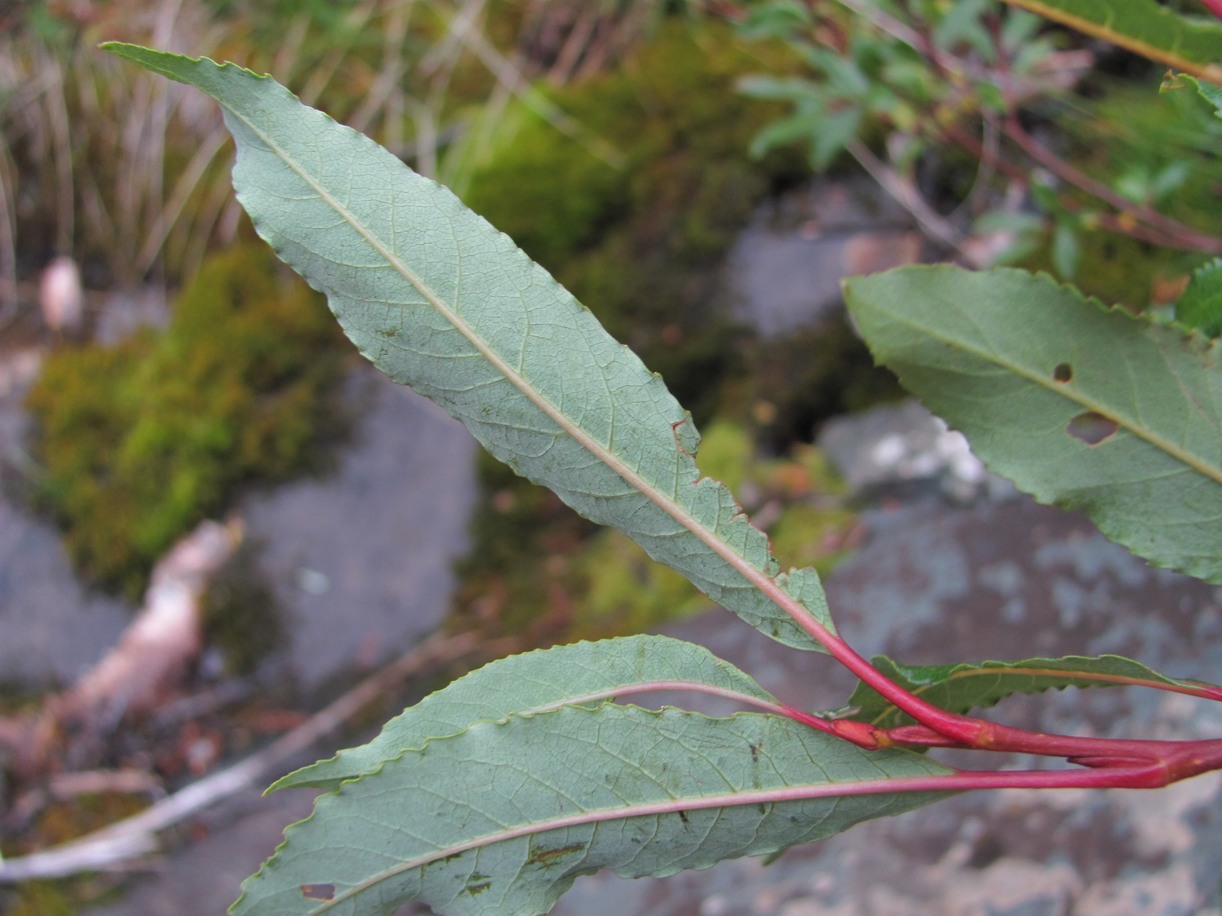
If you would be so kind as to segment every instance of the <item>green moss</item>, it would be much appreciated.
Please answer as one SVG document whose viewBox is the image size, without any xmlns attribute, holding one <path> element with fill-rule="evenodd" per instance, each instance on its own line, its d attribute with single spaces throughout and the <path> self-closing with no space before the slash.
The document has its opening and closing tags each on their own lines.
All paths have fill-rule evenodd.
<svg viewBox="0 0 1222 916">
<path fill-rule="evenodd" d="M 481 627 L 490 635 L 512 634 L 518 638 L 537 633 L 537 639 L 526 637 L 526 643 L 549 640 L 546 634 L 565 629 L 570 610 L 571 558 L 598 528 L 571 511 L 551 491 L 520 478 L 511 469 L 481 450 L 476 461 L 477 480 L 484 498 L 477 504 L 468 526 L 471 544 L 465 558 L 455 565 L 459 584 L 453 603 L 455 610 L 449 623 L 457 628 Z"/>
<path fill-rule="evenodd" d="M 754 445 L 749 432 L 741 425 L 725 420 L 713 422 L 703 433 L 697 457 L 697 463 L 703 475 L 722 482 L 733 492 L 738 492 L 742 487 L 754 458 Z"/>
<path fill-rule="evenodd" d="M 625 536 L 613 531 L 605 531 L 598 534 L 581 553 L 575 564 L 580 583 L 581 603 L 575 613 L 569 638 L 596 638 L 640 632 L 712 607 L 712 603 L 680 574 L 650 559 L 642 548 Z"/>
<path fill-rule="evenodd" d="M 319 466 L 321 444 L 338 431 L 333 400 L 346 348 L 320 297 L 278 269 L 270 252 L 260 244 L 236 248 L 211 258 L 176 301 L 171 324 L 161 336 L 147 332 L 113 347 L 89 346 L 58 351 L 49 358 L 27 402 L 36 423 L 35 452 L 43 468 L 40 496 L 62 527 L 70 555 L 82 573 L 102 585 L 134 596 L 142 589 L 151 564 L 174 540 L 204 518 L 221 512 L 241 485 L 279 480 Z"/>
<path fill-rule="evenodd" d="M 80 910 L 81 901 L 60 881 L 43 880 L 23 883 L 4 897 L 0 897 L 0 904 L 4 905 L 3 911 L 9 916 L 76 916 Z"/>
<path fill-rule="evenodd" d="M 1209 258 L 1206 254 L 1154 246 L 1123 235 L 1101 231 L 1080 231 L 1078 235 L 1078 263 L 1073 282 L 1080 290 L 1107 303 L 1119 303 L 1133 310 L 1144 309 L 1156 300 L 1155 292 L 1159 285 L 1175 277 L 1186 277 Z M 1054 272 L 1050 248 L 1036 253 L 1031 261 L 1024 265 L 1036 270 Z"/>
<path fill-rule="evenodd" d="M 799 568 L 812 567 L 825 576 L 848 552 L 848 534 L 856 516 L 848 509 L 836 506 L 798 505 L 787 508 L 770 531 L 774 552 L 783 568 Z"/>
<path fill-rule="evenodd" d="M 0 844 L 0 853 L 14 857 L 32 853 L 65 843 L 137 814 L 148 807 L 148 798 L 114 791 L 109 793 L 79 795 L 66 800 L 54 801 L 39 809 L 37 815 L 19 834 L 6 837 Z M 115 884 L 114 875 L 83 872 L 66 878 L 22 882 L 12 887 L 0 888 L 0 911 L 7 916 L 75 916 L 91 907 L 113 901 Z"/>
</svg>

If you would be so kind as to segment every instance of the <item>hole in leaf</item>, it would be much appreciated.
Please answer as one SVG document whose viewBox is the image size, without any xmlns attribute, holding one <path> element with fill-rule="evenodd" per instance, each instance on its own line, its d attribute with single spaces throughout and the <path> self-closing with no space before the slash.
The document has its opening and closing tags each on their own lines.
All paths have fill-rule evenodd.
<svg viewBox="0 0 1222 916">
<path fill-rule="evenodd" d="M 1066 383 L 1072 380 L 1073 376 L 1073 369 L 1070 364 L 1062 362 L 1057 365 L 1053 371 L 1053 380 L 1059 383 Z"/>
<path fill-rule="evenodd" d="M 335 885 L 328 883 L 322 883 L 318 884 L 307 884 L 301 885 L 301 892 L 304 898 L 316 900 L 332 900 L 335 896 Z"/>
<path fill-rule="evenodd" d="M 1097 446 L 1111 437 L 1116 433 L 1118 426 L 1115 421 L 1096 412 L 1091 411 L 1077 415 L 1069 421 L 1066 431 L 1072 437 L 1090 446 Z"/>
</svg>

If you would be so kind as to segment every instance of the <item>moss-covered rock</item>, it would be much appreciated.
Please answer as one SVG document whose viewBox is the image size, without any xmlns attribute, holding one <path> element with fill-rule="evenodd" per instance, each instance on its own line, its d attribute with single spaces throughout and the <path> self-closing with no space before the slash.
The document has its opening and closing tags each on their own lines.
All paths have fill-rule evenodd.
<svg viewBox="0 0 1222 916">
<path fill-rule="evenodd" d="M 278 267 L 269 250 L 260 244 L 239 247 L 212 257 L 176 301 L 170 326 L 161 334 L 146 332 L 113 347 L 93 345 L 59 350 L 48 359 L 27 403 L 37 424 L 33 450 L 42 467 L 38 496 L 62 527 L 70 555 L 82 573 L 99 584 L 134 596 L 141 590 L 153 562 L 173 541 L 203 518 L 220 513 L 243 484 L 280 480 L 319 466 L 319 445 L 338 431 L 333 396 L 347 349 L 320 297 Z"/>
</svg>

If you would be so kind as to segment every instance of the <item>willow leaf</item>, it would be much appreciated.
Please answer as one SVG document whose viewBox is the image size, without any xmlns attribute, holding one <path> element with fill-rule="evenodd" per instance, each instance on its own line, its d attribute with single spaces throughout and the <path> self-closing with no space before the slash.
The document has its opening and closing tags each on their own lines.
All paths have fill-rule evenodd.
<svg viewBox="0 0 1222 916">
<path fill-rule="evenodd" d="M 1222 698 L 1222 689 L 1194 681 L 1168 678 L 1137 662 L 1120 656 L 1106 655 L 1096 657 L 1032 658 L 1019 661 L 990 661 L 932 666 L 911 666 L 880 656 L 872 660 L 873 665 L 892 681 L 939 708 L 960 713 L 991 707 L 1007 697 L 1018 694 L 1032 694 L 1071 687 L 1150 687 L 1193 695 Z M 886 729 L 909 723 L 913 720 L 900 712 L 870 687 L 860 683 L 848 701 L 854 718 Z"/>
<path fill-rule="evenodd" d="M 1187 17 L 1153 0 L 1007 0 L 1013 4 L 1171 67 L 1191 73 L 1214 82 L 1222 81 L 1222 24 L 1212 19 Z"/>
<path fill-rule="evenodd" d="M 497 723 L 481 722 L 454 737 L 437 739 L 318 799 L 311 818 L 289 828 L 276 855 L 245 883 L 233 913 L 390 913 L 406 901 L 419 900 L 449 915 L 545 913 L 577 876 L 607 867 L 624 876 L 666 875 L 745 855 L 762 855 L 828 836 L 869 818 L 900 813 L 940 798 L 939 780 L 951 772 L 923 756 L 901 751 L 866 751 L 782 717 L 745 713 L 721 720 L 673 709 L 658 712 L 609 704 L 595 709 L 578 706 Z"/>
<path fill-rule="evenodd" d="M 845 282 L 847 304 L 876 360 L 895 371 L 903 385 L 968 438 L 975 452 L 987 465 L 1042 501 L 1086 512 L 1104 534 L 1157 565 L 1172 567 L 1214 583 L 1222 583 L 1222 556 L 1216 548 L 1222 524 L 1222 369 L 1217 346 L 1178 327 L 1157 325 L 1093 301 L 1045 276 L 1004 269 L 977 273 L 945 266 L 907 268 Z"/>
<path fill-rule="evenodd" d="M 103 47 L 162 75 L 198 87 L 219 102 L 238 149 L 233 179 L 237 195 L 264 240 L 328 300 L 349 338 L 383 373 L 433 399 L 462 422 L 489 451 L 525 477 L 549 487 L 580 514 L 632 536 L 655 559 L 677 569 L 713 599 L 771 637 L 796 648 L 819 649 L 806 629 L 831 626 L 817 573 L 808 569 L 779 574 L 765 535 L 751 526 L 726 486 L 700 477 L 693 458 L 699 439 L 690 417 L 630 350 L 614 341 L 588 311 L 506 237 L 460 203 L 448 190 L 415 173 L 371 140 L 304 105 L 274 80 L 237 67 L 111 42 Z"/>
<path fill-rule="evenodd" d="M 513 714 L 531 714 L 564 705 L 585 704 L 636 693 L 646 689 L 692 689 L 696 687 L 771 703 L 776 701 L 749 676 L 702 647 L 668 637 L 645 635 L 559 646 L 496 660 L 444 687 L 386 723 L 378 736 L 366 745 L 341 751 L 336 757 L 307 766 L 282 778 L 269 789 L 310 786 L 335 790 L 342 781 L 373 772 L 408 748 L 420 748 L 431 738 L 457 734 L 477 721 L 496 721 Z"/>
</svg>

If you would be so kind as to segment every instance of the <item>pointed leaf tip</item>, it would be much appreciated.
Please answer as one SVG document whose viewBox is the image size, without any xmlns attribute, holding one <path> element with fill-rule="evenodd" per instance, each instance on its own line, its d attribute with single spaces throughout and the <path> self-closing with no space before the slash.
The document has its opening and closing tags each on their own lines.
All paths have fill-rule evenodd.
<svg viewBox="0 0 1222 916">
<path fill-rule="evenodd" d="M 699 475 L 693 454 L 697 440 L 689 418 L 661 381 L 546 272 L 445 188 L 415 173 L 375 142 L 306 106 L 279 84 L 242 68 L 125 45 L 111 49 L 166 76 L 195 85 L 219 101 L 239 152 L 232 176 L 239 200 L 278 255 L 325 295 L 349 338 L 389 377 L 430 397 L 462 422 L 489 451 L 521 475 L 549 487 L 580 514 L 628 534 L 655 559 L 681 572 L 710 597 L 766 634 L 797 649 L 821 649 L 810 633 L 833 629 L 814 571 L 781 578 L 765 534 L 751 525 L 727 487 Z"/>
<path fill-rule="evenodd" d="M 335 791 L 344 781 L 374 772 L 406 750 L 422 748 L 431 738 L 457 734 L 478 721 L 499 721 L 510 715 L 527 715 L 564 705 L 605 701 L 611 697 L 631 697 L 634 692 L 663 682 L 702 685 L 718 690 L 768 702 L 774 699 L 748 675 L 700 646 L 663 636 L 643 635 L 589 642 L 580 642 L 529 652 L 493 661 L 440 689 L 387 722 L 378 736 L 363 746 L 340 751 L 338 755 L 290 773 L 273 784 L 269 792 L 288 787 L 317 787 Z"/>
<path fill-rule="evenodd" d="M 218 63 L 207 57 L 194 58 L 184 55 L 150 48 L 140 45 L 116 41 L 106 41 L 97 46 L 102 50 L 137 64 L 152 72 L 189 85 L 199 85 L 195 74 L 202 68 L 233 69 L 256 79 L 271 79 L 267 74 L 259 74 L 231 62 Z"/>
</svg>

